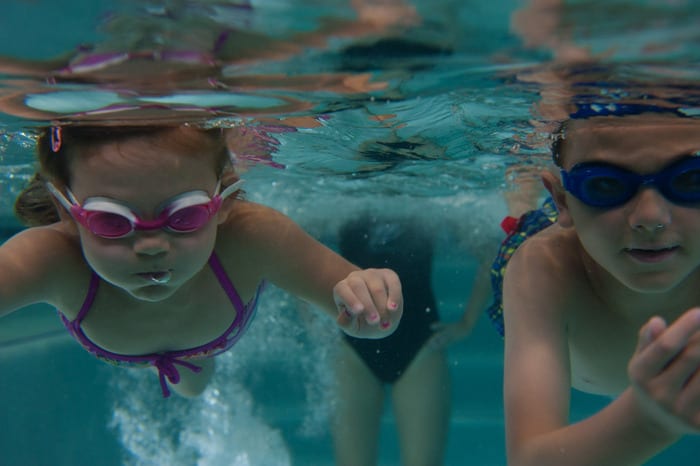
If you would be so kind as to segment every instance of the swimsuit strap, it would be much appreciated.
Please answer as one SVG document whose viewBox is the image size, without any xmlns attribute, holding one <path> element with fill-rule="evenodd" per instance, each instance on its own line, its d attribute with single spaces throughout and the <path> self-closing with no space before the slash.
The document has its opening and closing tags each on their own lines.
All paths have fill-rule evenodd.
<svg viewBox="0 0 700 466">
<path fill-rule="evenodd" d="M 236 320 L 245 313 L 246 307 L 232 282 L 223 268 L 223 266 L 215 252 L 212 252 L 209 261 L 209 265 L 220 284 L 234 306 L 237 313 Z"/>
<path fill-rule="evenodd" d="M 195 348 L 144 355 L 124 355 L 111 352 L 104 349 L 93 343 L 82 330 L 81 323 L 87 315 L 96 298 L 100 280 L 99 276 L 93 271 L 85 299 L 75 319 L 70 321 L 59 311 L 60 318 L 71 334 L 90 352 L 98 357 L 111 362 L 147 363 L 157 368 L 161 389 L 164 397 L 168 397 L 170 393 L 166 380 L 176 385 L 181 379 L 177 366 L 186 368 L 193 372 L 197 373 L 201 371 L 200 367 L 182 359 L 195 353 L 208 352 L 231 345 L 236 342 L 251 319 L 258 298 L 264 288 L 264 282 L 259 286 L 255 296 L 248 305 L 244 304 L 235 287 L 226 273 L 217 255 L 213 251 L 208 262 L 220 285 L 228 297 L 236 312 L 234 320 L 227 330 L 218 339 Z M 233 338 L 229 339 L 232 334 Z"/>
<path fill-rule="evenodd" d="M 92 272 L 91 277 L 87 293 L 80 309 L 75 319 L 70 322 L 71 326 L 78 327 L 89 311 L 95 300 L 99 286 L 100 279 L 98 275 L 93 271 Z"/>
</svg>

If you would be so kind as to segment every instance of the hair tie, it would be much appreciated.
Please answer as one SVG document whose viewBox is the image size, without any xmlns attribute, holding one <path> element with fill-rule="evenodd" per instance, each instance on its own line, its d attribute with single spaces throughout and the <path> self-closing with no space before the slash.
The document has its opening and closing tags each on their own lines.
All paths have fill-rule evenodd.
<svg viewBox="0 0 700 466">
<path fill-rule="evenodd" d="M 61 148 L 62 144 L 62 128 L 59 126 L 52 126 L 50 132 L 51 150 L 55 153 L 59 152 Z"/>
</svg>

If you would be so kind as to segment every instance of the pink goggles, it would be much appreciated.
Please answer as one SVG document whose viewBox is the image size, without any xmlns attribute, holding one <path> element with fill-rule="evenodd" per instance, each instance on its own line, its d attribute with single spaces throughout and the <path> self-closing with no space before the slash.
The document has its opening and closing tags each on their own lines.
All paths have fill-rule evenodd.
<svg viewBox="0 0 700 466">
<path fill-rule="evenodd" d="M 89 197 L 81 205 L 70 190 L 66 188 L 67 198 L 53 184 L 47 183 L 47 188 L 51 193 L 71 214 L 75 220 L 92 233 L 103 238 L 118 239 L 131 235 L 135 230 L 149 230 L 164 229 L 171 232 L 180 233 L 190 233 L 202 228 L 219 210 L 224 199 L 239 189 L 244 180 L 239 180 L 219 194 L 220 181 L 217 185 L 213 197 L 209 197 L 207 192 L 200 190 L 183 193 L 165 202 L 163 206 L 157 209 L 157 217 L 152 220 L 144 220 L 138 217 L 135 212 L 123 204 L 105 197 Z"/>
</svg>

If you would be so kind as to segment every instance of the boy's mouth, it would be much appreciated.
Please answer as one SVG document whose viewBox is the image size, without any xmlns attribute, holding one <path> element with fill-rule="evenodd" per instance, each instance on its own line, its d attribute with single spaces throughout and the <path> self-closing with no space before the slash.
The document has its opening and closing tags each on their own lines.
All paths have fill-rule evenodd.
<svg viewBox="0 0 700 466">
<path fill-rule="evenodd" d="M 656 248 L 625 248 L 626 253 L 638 261 L 646 263 L 655 263 L 662 262 L 672 257 L 679 248 L 679 246 L 670 246 L 672 247 Z"/>
</svg>

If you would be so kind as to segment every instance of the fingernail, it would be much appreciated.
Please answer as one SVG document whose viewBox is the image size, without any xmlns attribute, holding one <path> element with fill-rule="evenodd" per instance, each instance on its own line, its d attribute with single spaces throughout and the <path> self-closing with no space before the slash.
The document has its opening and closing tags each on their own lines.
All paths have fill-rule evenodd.
<svg viewBox="0 0 700 466">
<path fill-rule="evenodd" d="M 391 322 L 389 321 L 383 321 L 385 322 L 381 322 L 380 327 L 383 329 L 387 329 L 391 326 Z"/>
<path fill-rule="evenodd" d="M 398 304 L 396 302 L 390 301 L 388 304 L 388 308 L 394 310 L 396 310 L 398 308 Z"/>
<path fill-rule="evenodd" d="M 345 305 L 339 305 L 338 308 L 339 312 L 343 313 L 349 317 L 352 317 L 351 313 L 350 313 Z"/>
<path fill-rule="evenodd" d="M 371 315 L 370 313 L 369 320 L 371 322 L 375 322 L 379 320 L 380 318 L 380 316 L 376 313 L 372 313 Z"/>
</svg>

